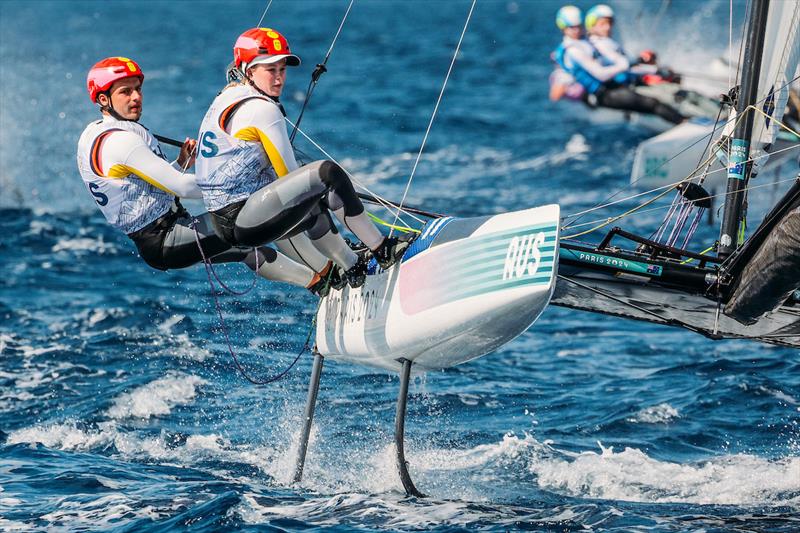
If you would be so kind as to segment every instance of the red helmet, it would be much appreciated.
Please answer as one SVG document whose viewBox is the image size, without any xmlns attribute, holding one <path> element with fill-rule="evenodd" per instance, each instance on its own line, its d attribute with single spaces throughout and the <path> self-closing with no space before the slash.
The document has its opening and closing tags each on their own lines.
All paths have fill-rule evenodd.
<svg viewBox="0 0 800 533">
<path fill-rule="evenodd" d="M 272 63 L 285 58 L 289 66 L 300 66 L 300 58 L 290 52 L 289 45 L 285 37 L 278 32 L 270 28 L 252 28 L 239 36 L 234 46 L 234 62 L 241 71 L 254 64 Z"/>
<path fill-rule="evenodd" d="M 96 104 L 98 94 L 109 90 L 113 83 L 122 79 L 129 77 L 138 77 L 143 81 L 145 76 L 137 63 L 130 59 L 125 57 L 111 57 L 102 60 L 94 65 L 89 72 L 87 79 L 87 86 L 90 98 Z"/>
</svg>

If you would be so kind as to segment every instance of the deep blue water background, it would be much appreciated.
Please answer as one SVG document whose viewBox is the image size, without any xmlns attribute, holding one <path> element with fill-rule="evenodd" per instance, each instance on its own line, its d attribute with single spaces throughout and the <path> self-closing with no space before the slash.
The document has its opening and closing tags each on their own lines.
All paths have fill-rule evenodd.
<svg viewBox="0 0 800 533">
<path fill-rule="evenodd" d="M 220 88 L 234 37 L 257 22 L 267 2 L 1 2 L 0 7 L 0 508 L 0 530 L 104 530 L 225 529 L 454 530 L 789 531 L 800 529 L 800 362 L 796 351 L 740 341 L 716 342 L 681 331 L 550 307 L 533 328 L 497 352 L 457 368 L 418 377 L 411 389 L 406 448 L 413 476 L 430 499 L 406 499 L 395 472 L 392 439 L 397 376 L 333 361 L 326 364 L 305 478 L 298 487 L 290 483 L 310 361 L 307 355 L 288 378 L 270 387 L 252 387 L 237 374 L 226 353 L 202 267 L 165 273 L 153 271 L 138 259 L 131 243 L 105 223 L 82 184 L 73 159 L 77 137 L 96 112 L 85 97 L 84 78 L 89 65 L 107 55 L 126 55 L 138 60 L 147 74 L 144 125 L 173 138 L 194 135 L 207 106 Z M 593 125 L 581 107 L 547 102 L 548 53 L 559 40 L 552 22 L 557 2 L 480 2 L 474 16 L 408 200 L 435 211 L 470 217 L 558 201 L 567 215 L 593 205 L 626 185 L 634 147 L 650 133 L 622 123 Z M 303 129 L 370 188 L 390 198 L 400 198 L 468 10 L 469 2 L 357 2 L 304 118 Z M 255 375 L 285 366 L 304 342 L 316 301 L 305 292 L 262 282 L 251 295 L 222 300 L 235 348 Z M 654 16 L 659 4 L 615 3 L 627 48 L 654 47 L 666 58 L 696 72 L 727 47 L 728 2 L 674 2 L 657 25 Z M 291 72 L 284 101 L 295 118 L 313 65 L 323 59 L 347 2 L 274 2 L 265 23 L 282 30 L 305 63 Z M 648 233 L 664 213 L 663 206 L 625 223 Z M 223 277 L 242 289 L 249 283 L 248 271 L 236 265 L 220 269 Z M 714 241 L 716 229 L 702 228 L 698 250 Z M 735 2 L 734 33 L 741 30 L 743 5 Z M 305 140 L 297 146 L 314 158 L 322 156 Z M 633 203 L 586 217 L 602 218 Z"/>
</svg>

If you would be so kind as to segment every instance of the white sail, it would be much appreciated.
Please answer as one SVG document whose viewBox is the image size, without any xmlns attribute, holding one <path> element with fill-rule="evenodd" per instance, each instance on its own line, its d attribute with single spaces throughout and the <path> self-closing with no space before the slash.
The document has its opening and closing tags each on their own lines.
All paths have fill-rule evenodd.
<svg viewBox="0 0 800 533">
<path fill-rule="evenodd" d="M 755 159 L 757 168 L 763 168 L 768 158 L 764 152 L 765 146 L 774 144 L 780 131 L 780 125 L 775 121 L 781 121 L 786 107 L 790 88 L 789 82 L 797 76 L 800 57 L 800 1 L 794 0 L 772 1 L 769 8 L 758 88 L 757 107 L 769 115 L 769 119 L 760 113 L 755 113 L 751 149 L 751 157 Z"/>
</svg>

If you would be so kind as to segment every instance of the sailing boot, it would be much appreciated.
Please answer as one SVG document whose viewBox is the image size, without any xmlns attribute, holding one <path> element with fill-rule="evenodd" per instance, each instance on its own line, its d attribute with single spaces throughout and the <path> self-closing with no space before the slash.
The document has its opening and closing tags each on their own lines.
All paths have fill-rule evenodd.
<svg viewBox="0 0 800 533">
<path fill-rule="evenodd" d="M 317 296 L 321 299 L 328 295 L 331 289 L 331 286 L 327 278 L 323 277 L 319 277 L 316 282 L 309 286 L 308 289 L 311 293 Z"/>
<path fill-rule="evenodd" d="M 313 294 L 321 298 L 323 298 L 328 295 L 331 289 L 334 288 L 332 280 L 335 276 L 338 280 L 338 270 L 333 262 L 334 261 L 329 261 L 325 268 L 320 273 L 316 273 L 312 282 L 307 288 Z"/>
<path fill-rule="evenodd" d="M 395 237 L 386 237 L 379 248 L 373 252 L 373 256 L 376 260 L 380 267 L 384 270 L 388 269 L 401 259 L 403 255 L 409 246 L 411 241 Z"/>
<path fill-rule="evenodd" d="M 345 277 L 343 277 L 343 270 L 335 266 L 334 266 L 330 274 L 329 282 L 331 290 L 341 290 L 347 285 L 347 281 Z"/>
<path fill-rule="evenodd" d="M 359 253 L 357 263 L 342 274 L 351 288 L 357 288 L 362 286 L 366 279 L 367 274 L 368 262 L 366 253 Z"/>
</svg>

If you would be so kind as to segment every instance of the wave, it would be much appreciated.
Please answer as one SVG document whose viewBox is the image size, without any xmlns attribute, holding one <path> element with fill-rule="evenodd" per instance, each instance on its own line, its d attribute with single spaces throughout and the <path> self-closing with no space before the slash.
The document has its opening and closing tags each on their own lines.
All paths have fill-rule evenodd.
<svg viewBox="0 0 800 533">
<path fill-rule="evenodd" d="M 51 249 L 52 253 L 65 252 L 73 252 L 77 255 L 98 254 L 115 254 L 119 249 L 112 243 L 104 241 L 102 237 L 98 238 L 89 238 L 83 237 L 81 238 L 68 238 L 59 240 Z"/>
<path fill-rule="evenodd" d="M 800 457 L 770 459 L 744 454 L 721 456 L 692 464 L 683 464 L 660 461 L 635 448 L 627 448 L 615 454 L 613 447 L 605 448 L 600 445 L 602 453 L 584 452 L 570 459 L 558 458 L 531 463 L 530 470 L 536 474 L 539 487 L 572 496 L 619 500 L 633 502 L 666 503 L 685 503 L 709 505 L 765 506 L 800 506 Z"/>
<path fill-rule="evenodd" d="M 152 417 L 171 414 L 172 407 L 189 404 L 196 397 L 198 387 L 208 383 L 204 380 L 196 376 L 171 372 L 164 377 L 140 387 L 129 393 L 124 393 L 115 400 L 114 404 L 107 412 L 108 416 L 115 419 L 136 418 L 148 419 Z"/>
<path fill-rule="evenodd" d="M 667 403 L 662 403 L 657 405 L 648 407 L 640 411 L 634 416 L 628 419 L 629 422 L 636 423 L 647 423 L 651 424 L 666 423 L 671 421 L 679 416 L 679 411 Z"/>
</svg>

